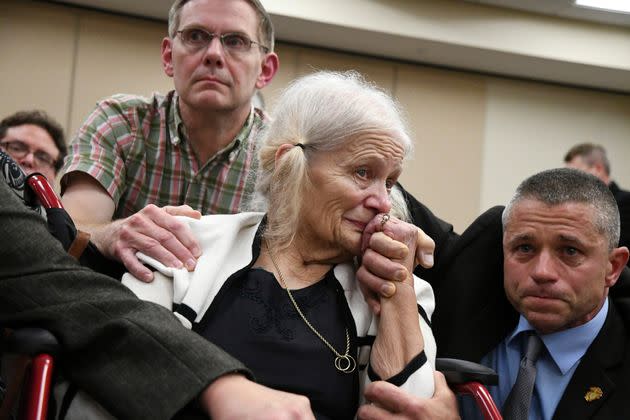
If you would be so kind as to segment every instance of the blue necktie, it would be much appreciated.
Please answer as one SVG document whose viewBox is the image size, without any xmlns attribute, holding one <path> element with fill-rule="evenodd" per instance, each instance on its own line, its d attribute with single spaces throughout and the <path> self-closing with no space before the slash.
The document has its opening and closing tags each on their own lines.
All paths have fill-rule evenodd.
<svg viewBox="0 0 630 420">
<path fill-rule="evenodd" d="M 527 345 L 525 355 L 521 360 L 519 370 L 516 381 L 511 390 L 507 398 L 503 407 L 504 420 L 527 420 L 536 376 L 536 362 L 540 355 L 544 346 L 539 336 L 533 331 L 527 340 Z"/>
</svg>

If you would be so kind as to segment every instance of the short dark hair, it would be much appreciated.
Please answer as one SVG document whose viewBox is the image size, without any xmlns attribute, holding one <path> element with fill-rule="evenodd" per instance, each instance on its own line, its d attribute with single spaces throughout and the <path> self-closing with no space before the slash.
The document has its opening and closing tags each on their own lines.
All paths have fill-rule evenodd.
<svg viewBox="0 0 630 420">
<path fill-rule="evenodd" d="M 606 174 L 610 176 L 610 165 L 605 148 L 600 145 L 592 143 L 582 143 L 574 146 L 568 151 L 564 158 L 564 162 L 567 163 L 571 162 L 576 157 L 582 157 L 589 166 L 593 166 L 597 163 L 601 163 L 604 167 Z"/>
<path fill-rule="evenodd" d="M 588 173 L 571 168 L 557 168 L 538 173 L 524 180 L 518 187 L 512 199 L 504 210 L 502 218 L 504 231 L 510 220 L 512 208 L 523 200 L 530 199 L 539 201 L 550 206 L 555 206 L 567 203 L 580 203 L 590 205 L 594 210 L 593 226 L 606 238 L 610 250 L 618 246 L 620 234 L 620 217 L 617 204 L 608 186 L 595 176 Z"/>
<path fill-rule="evenodd" d="M 59 123 L 42 110 L 31 110 L 29 111 L 20 111 L 8 116 L 0 121 L 0 140 L 5 137 L 9 128 L 24 125 L 35 125 L 45 130 L 50 135 L 59 151 L 59 155 L 54 164 L 54 169 L 57 173 L 62 166 L 64 158 L 67 154 L 67 147 L 63 129 Z"/>
<path fill-rule="evenodd" d="M 274 49 L 274 28 L 270 16 L 260 1 L 261 0 L 245 0 L 255 11 L 259 20 L 258 33 L 257 35 L 262 38 L 259 40 L 271 53 Z M 185 4 L 193 0 L 175 0 L 170 9 L 168 21 L 168 33 L 171 38 L 174 38 L 178 29 L 181 11 Z"/>
</svg>

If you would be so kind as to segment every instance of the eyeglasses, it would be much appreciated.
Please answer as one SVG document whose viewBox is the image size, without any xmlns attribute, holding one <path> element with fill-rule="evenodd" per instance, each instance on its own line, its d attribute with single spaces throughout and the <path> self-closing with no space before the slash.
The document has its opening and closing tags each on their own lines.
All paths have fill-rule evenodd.
<svg viewBox="0 0 630 420">
<path fill-rule="evenodd" d="M 199 28 L 187 28 L 176 32 L 180 37 L 183 43 L 190 48 L 196 51 L 207 48 L 215 37 L 219 38 L 222 45 L 225 50 L 230 53 L 245 53 L 250 51 L 252 44 L 259 46 L 266 54 L 269 50 L 269 48 L 257 42 L 250 39 L 247 35 L 240 33 L 228 33 L 220 35 L 208 32 Z"/>
<path fill-rule="evenodd" d="M 17 159 L 21 159 L 28 155 L 31 151 L 30 147 L 22 141 L 14 140 L 0 143 L 0 148 L 6 152 L 12 157 Z M 45 152 L 40 150 L 38 150 L 33 152 L 34 159 L 38 167 L 43 167 L 47 166 L 53 168 L 56 161 L 52 156 Z"/>
</svg>

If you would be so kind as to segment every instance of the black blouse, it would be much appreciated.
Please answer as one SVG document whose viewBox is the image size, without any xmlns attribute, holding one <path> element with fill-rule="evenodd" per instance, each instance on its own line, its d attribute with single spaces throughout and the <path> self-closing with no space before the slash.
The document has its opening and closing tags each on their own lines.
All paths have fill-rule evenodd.
<svg viewBox="0 0 630 420">
<path fill-rule="evenodd" d="M 272 388 L 307 396 L 317 419 L 350 419 L 354 417 L 358 404 L 358 369 L 350 374 L 339 372 L 334 366 L 335 355 L 308 327 L 296 311 L 286 292 L 271 273 L 260 268 L 252 268 L 238 273 L 236 278 L 226 284 L 227 288 L 220 293 L 212 304 L 200 332 L 206 338 L 246 365 L 255 375 L 257 382 Z M 346 327 L 351 339 L 350 354 L 356 358 L 354 326 L 341 288 L 331 269 L 322 280 L 308 287 L 291 291 L 298 305 L 311 324 L 341 355 L 346 351 Z"/>
</svg>

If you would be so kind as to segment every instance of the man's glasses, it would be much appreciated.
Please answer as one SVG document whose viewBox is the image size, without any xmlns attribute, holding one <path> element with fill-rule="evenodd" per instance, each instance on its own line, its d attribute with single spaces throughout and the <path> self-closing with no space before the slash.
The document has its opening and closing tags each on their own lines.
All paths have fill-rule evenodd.
<svg viewBox="0 0 630 420">
<path fill-rule="evenodd" d="M 199 28 L 189 28 L 177 31 L 183 43 L 190 48 L 196 51 L 207 48 L 215 37 L 218 37 L 223 47 L 227 52 L 236 54 L 243 53 L 250 51 L 252 44 L 259 46 L 266 54 L 269 50 L 269 48 L 257 42 L 250 39 L 247 35 L 240 33 L 228 33 L 220 35 L 208 32 Z"/>
<path fill-rule="evenodd" d="M 0 143 L 0 149 L 8 153 L 12 158 L 21 159 L 28 155 L 31 151 L 28 145 L 18 140 L 13 140 Z M 53 168 L 55 164 L 55 159 L 50 155 L 43 151 L 39 150 L 34 152 L 33 153 L 34 159 L 38 167 L 43 167 L 47 166 Z"/>
</svg>

